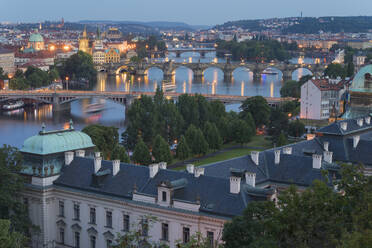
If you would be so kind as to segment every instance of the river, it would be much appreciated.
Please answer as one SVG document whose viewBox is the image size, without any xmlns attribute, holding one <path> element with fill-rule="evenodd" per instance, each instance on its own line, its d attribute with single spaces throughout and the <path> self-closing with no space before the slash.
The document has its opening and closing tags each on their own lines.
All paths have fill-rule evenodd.
<svg viewBox="0 0 372 248">
<path fill-rule="evenodd" d="M 75 129 L 81 130 L 87 125 L 96 123 L 104 125 L 110 125 L 119 128 L 120 133 L 125 130 L 125 110 L 123 106 L 108 100 L 103 100 L 105 107 L 103 111 L 97 114 L 87 114 L 83 112 L 84 107 L 93 102 L 102 101 L 97 99 L 85 99 L 72 102 L 70 112 L 53 113 L 51 105 L 40 105 L 37 109 L 29 108 L 20 109 L 9 112 L 0 112 L 0 145 L 7 144 L 20 148 L 26 138 L 37 134 L 41 130 L 41 126 L 44 121 L 47 130 L 56 130 L 68 127 L 69 119 L 73 120 Z M 203 80 L 194 81 L 192 71 L 184 67 L 180 67 L 176 72 L 172 79 L 172 83 L 176 86 L 175 91 L 183 93 L 196 93 L 219 94 L 250 96 L 260 95 L 268 97 L 279 97 L 282 84 L 281 73 L 279 70 L 277 75 L 262 75 L 260 80 L 254 81 L 252 73 L 242 68 L 237 69 L 234 73 L 232 82 L 224 82 L 223 72 L 217 68 L 210 68 L 205 71 Z M 163 76 L 161 70 L 153 68 L 148 71 L 148 76 L 143 78 L 137 78 L 126 74 L 122 74 L 115 76 L 108 76 L 103 73 L 99 73 L 97 83 L 94 90 L 105 91 L 155 91 L 157 87 L 161 86 Z M 179 58 L 170 57 L 178 62 L 194 60 L 195 61 L 199 59 L 198 54 L 189 53 L 185 53 Z M 310 73 L 305 69 L 300 69 L 293 73 L 293 80 Z M 209 54 L 202 62 L 216 61 L 215 54 Z M 237 110 L 239 106 L 238 104 L 226 106 L 227 110 Z M 304 59 L 305 63 L 312 63 L 311 59 Z M 301 59 L 293 59 L 292 62 L 295 63 Z"/>
</svg>

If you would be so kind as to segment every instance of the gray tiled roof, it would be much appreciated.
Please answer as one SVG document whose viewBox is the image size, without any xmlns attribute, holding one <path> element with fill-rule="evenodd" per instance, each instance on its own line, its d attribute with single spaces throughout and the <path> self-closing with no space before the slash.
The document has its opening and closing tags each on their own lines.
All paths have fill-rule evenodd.
<svg viewBox="0 0 372 248">
<path fill-rule="evenodd" d="M 239 194 L 230 194 L 230 183 L 229 179 L 201 175 L 199 178 L 190 173 L 159 169 L 159 171 L 154 178 L 149 178 L 149 170 L 147 167 L 121 163 L 119 172 L 116 176 L 112 176 L 112 172 L 107 174 L 107 170 L 112 170 L 112 162 L 108 161 L 102 161 L 102 166 L 98 173 L 94 173 L 94 164 L 92 158 L 82 158 L 76 157 L 71 164 L 63 168 L 61 175 L 54 183 L 56 185 L 94 192 L 100 194 L 132 199 L 133 188 L 136 187 L 138 193 L 148 195 L 157 196 L 157 188 L 160 183 L 166 181 L 173 182 L 182 179 L 183 186 L 174 190 L 173 199 L 183 201 L 194 203 L 196 204 L 199 199 L 200 203 L 200 211 L 215 215 L 226 216 L 231 216 L 240 215 L 246 207 L 249 202 L 259 200 L 266 200 L 268 195 L 273 193 L 273 189 L 261 190 L 244 187 Z M 95 185 L 93 178 L 98 176 L 102 176 L 100 185 Z M 188 181 L 185 184 L 184 180 Z M 246 184 L 243 181 L 242 185 Z"/>
</svg>

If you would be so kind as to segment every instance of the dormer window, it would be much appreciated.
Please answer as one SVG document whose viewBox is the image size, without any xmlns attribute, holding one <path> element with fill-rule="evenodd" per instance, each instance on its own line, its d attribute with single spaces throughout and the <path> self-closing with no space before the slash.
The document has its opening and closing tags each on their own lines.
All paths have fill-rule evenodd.
<svg viewBox="0 0 372 248">
<path fill-rule="evenodd" d="M 163 191 L 162 192 L 162 201 L 165 202 L 167 201 L 167 192 Z"/>
</svg>

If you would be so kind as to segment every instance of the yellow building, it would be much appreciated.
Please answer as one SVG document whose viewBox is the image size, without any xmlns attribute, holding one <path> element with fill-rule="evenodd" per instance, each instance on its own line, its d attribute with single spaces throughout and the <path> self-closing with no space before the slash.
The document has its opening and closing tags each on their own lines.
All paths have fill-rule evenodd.
<svg viewBox="0 0 372 248">
<path fill-rule="evenodd" d="M 118 49 L 112 48 L 110 48 L 105 50 L 105 63 L 119 63 L 120 61 L 120 53 Z"/>
<path fill-rule="evenodd" d="M 105 51 L 103 50 L 96 50 L 94 51 L 93 52 L 93 63 L 96 64 L 103 64 L 105 63 L 106 55 Z"/>
<path fill-rule="evenodd" d="M 92 49 L 89 44 L 89 39 L 87 35 L 86 27 L 85 27 L 83 32 L 82 37 L 79 38 L 79 50 L 90 54 L 92 55 Z"/>
</svg>

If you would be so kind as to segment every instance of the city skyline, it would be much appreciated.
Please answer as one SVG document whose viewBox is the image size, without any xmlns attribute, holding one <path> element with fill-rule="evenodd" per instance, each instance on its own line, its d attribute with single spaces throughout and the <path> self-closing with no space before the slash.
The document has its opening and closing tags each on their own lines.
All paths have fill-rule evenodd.
<svg viewBox="0 0 372 248">
<path fill-rule="evenodd" d="M 2 0 L 2 5 L 6 7 L 7 11 L 1 15 L 0 22 L 41 22 L 47 20 L 59 20 L 63 17 L 66 21 L 97 20 L 130 21 L 141 21 L 139 22 L 160 21 L 183 22 L 193 25 L 210 25 L 221 24 L 225 22 L 244 19 L 262 19 L 280 17 L 289 17 L 300 16 L 302 11 L 303 16 L 317 17 L 322 16 L 362 16 L 369 15 L 372 11 L 372 6 L 368 0 L 359 0 L 351 1 L 343 0 L 337 1 L 337 6 L 333 1 L 326 2 L 321 0 L 305 1 L 299 1 L 295 6 L 292 0 L 285 0 L 281 1 L 271 0 L 254 2 L 254 4 L 241 0 L 234 0 L 232 4 L 226 4 L 226 2 L 209 0 L 201 1 L 191 0 L 186 3 L 182 3 L 169 0 L 154 1 L 144 0 L 129 2 L 125 2 L 118 0 L 113 0 L 105 1 L 103 5 L 99 0 L 83 1 L 77 1 L 67 0 L 47 5 L 47 1 L 6 0 Z"/>
</svg>

